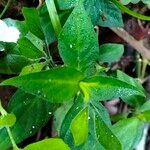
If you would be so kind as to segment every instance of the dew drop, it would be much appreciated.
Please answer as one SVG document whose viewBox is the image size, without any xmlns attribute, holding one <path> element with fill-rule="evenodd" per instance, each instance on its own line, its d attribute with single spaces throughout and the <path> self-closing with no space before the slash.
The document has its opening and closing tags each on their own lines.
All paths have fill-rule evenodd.
<svg viewBox="0 0 150 150">
<path fill-rule="evenodd" d="M 33 130 L 35 127 L 36 126 L 32 126 Z"/>
<path fill-rule="evenodd" d="M 53 112 L 48 112 L 49 115 L 53 114 L 51 113 Z"/>
<path fill-rule="evenodd" d="M 40 94 L 41 92 L 40 93 L 39 89 L 37 93 Z"/>
<path fill-rule="evenodd" d="M 0 47 L 0 52 L 4 52 L 5 50 L 5 49 Z"/>
<path fill-rule="evenodd" d="M 92 118 L 88 117 L 88 121 L 89 120 Z"/>
<path fill-rule="evenodd" d="M 22 102 L 25 104 L 23 105 L 27 105 L 26 101 Z"/>
<path fill-rule="evenodd" d="M 70 44 L 70 48 L 74 47 L 72 46 L 74 45 Z"/>
</svg>

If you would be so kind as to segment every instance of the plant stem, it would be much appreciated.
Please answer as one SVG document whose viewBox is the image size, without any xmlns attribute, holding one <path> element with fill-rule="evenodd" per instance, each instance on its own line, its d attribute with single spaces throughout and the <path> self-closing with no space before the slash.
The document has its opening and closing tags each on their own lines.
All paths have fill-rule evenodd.
<svg viewBox="0 0 150 150">
<path fill-rule="evenodd" d="M 141 75 L 141 79 L 144 79 L 146 70 L 148 64 L 148 60 L 145 58 L 143 58 L 143 63 Z"/>
<path fill-rule="evenodd" d="M 50 61 L 50 65 L 53 67 L 55 64 L 54 63 L 51 55 L 47 44 L 45 42 L 44 47 Z"/>
<path fill-rule="evenodd" d="M 11 3 L 13 0 L 8 0 L 8 1 L 5 7 L 1 13 L 0 16 L 1 19 L 9 7 Z"/>
<path fill-rule="evenodd" d="M 143 15 L 129 9 L 120 2 L 117 0 L 111 0 L 119 9 L 120 7 L 120 10 L 128 14 L 129 15 L 142 20 L 150 21 L 150 17 L 148 16 Z"/>
<path fill-rule="evenodd" d="M 13 149 L 15 150 L 19 150 L 18 146 L 16 144 L 11 132 L 9 127 L 6 127 L 6 129 L 10 138 L 11 142 L 13 146 Z"/>
<path fill-rule="evenodd" d="M 138 52 L 136 55 L 136 62 L 137 74 L 137 78 L 140 79 L 141 77 L 141 73 L 142 61 L 140 57 L 140 54 Z"/>
<path fill-rule="evenodd" d="M 16 144 L 11 132 L 9 127 L 5 127 L 7 131 L 9 136 L 14 150 L 19 150 L 19 149 Z M 2 116 L 8 115 L 7 114 L 7 113 L 3 107 L 2 108 L 1 99 L 0 102 L 0 112 Z"/>
<path fill-rule="evenodd" d="M 57 13 L 56 7 L 54 1 L 55 0 L 46 0 L 46 4 L 49 14 L 53 27 L 56 35 L 58 38 L 59 33 L 60 33 L 62 28 L 61 25 L 59 17 Z"/>
</svg>

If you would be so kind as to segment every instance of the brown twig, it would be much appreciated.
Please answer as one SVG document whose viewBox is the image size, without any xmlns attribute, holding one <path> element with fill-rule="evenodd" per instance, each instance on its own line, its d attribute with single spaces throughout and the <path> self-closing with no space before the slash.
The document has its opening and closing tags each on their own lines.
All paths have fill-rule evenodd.
<svg viewBox="0 0 150 150">
<path fill-rule="evenodd" d="M 135 49 L 145 58 L 149 60 L 150 60 L 150 49 L 148 49 L 144 46 L 142 41 L 138 41 L 126 31 L 122 28 L 109 28 L 114 32 L 125 41 L 129 44 Z"/>
<path fill-rule="evenodd" d="M 42 5 L 44 1 L 45 0 L 39 0 L 39 6 L 38 4 L 37 8 L 40 8 Z"/>
</svg>

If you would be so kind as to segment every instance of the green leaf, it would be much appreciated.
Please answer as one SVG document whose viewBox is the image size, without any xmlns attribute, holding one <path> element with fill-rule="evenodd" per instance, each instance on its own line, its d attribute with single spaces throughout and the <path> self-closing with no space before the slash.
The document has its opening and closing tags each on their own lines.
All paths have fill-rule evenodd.
<svg viewBox="0 0 150 150">
<path fill-rule="evenodd" d="M 128 83 L 129 83 L 134 86 L 138 88 L 140 90 L 144 92 L 145 92 L 145 91 L 141 84 L 138 80 L 133 78 L 129 76 L 123 72 L 119 70 L 117 70 L 117 78 L 122 81 Z"/>
<path fill-rule="evenodd" d="M 23 75 L 32 73 L 39 72 L 46 66 L 46 63 L 34 63 L 36 64 L 29 65 L 23 68 L 20 74 L 21 75 Z"/>
<path fill-rule="evenodd" d="M 145 102 L 141 107 L 137 109 L 137 111 L 139 114 L 137 116 L 138 118 L 145 122 L 149 122 L 150 120 L 150 101 L 149 100 Z"/>
<path fill-rule="evenodd" d="M 59 37 L 59 42 L 58 46 L 59 48 L 60 54 L 65 64 L 66 65 L 70 66 L 77 69 L 77 70 L 84 71 L 93 67 L 94 67 L 96 61 L 98 57 L 98 39 L 95 32 L 92 24 L 88 16 L 85 11 L 84 7 L 80 4 L 79 6 L 74 9 L 64 26 L 62 31 Z"/>
<path fill-rule="evenodd" d="M 94 108 L 94 112 L 96 112 L 108 127 L 111 127 L 111 123 L 110 116 L 107 109 L 102 105 L 99 101 L 91 100 L 91 104 L 95 107 L 92 108 Z M 95 123 L 95 120 L 94 121 Z"/>
<path fill-rule="evenodd" d="M 112 131 L 111 129 L 112 127 L 110 120 L 110 118 L 107 111 L 106 110 L 102 105 L 102 104 L 99 103 L 99 104 L 93 101 L 92 102 L 93 106 L 92 104 L 93 114 L 95 116 L 93 116 L 95 128 L 94 129 L 96 133 L 97 138 L 99 142 L 105 149 L 110 150 L 121 150 L 121 145 L 119 141 Z"/>
<path fill-rule="evenodd" d="M 79 89 L 79 87 L 78 85 L 80 80 L 84 78 L 83 77 L 81 73 L 73 69 L 65 67 L 59 67 L 61 68 L 56 68 L 45 71 L 29 74 L 17 77 L 12 78 L 5 81 L 0 84 L 1 85 L 11 85 L 19 88 L 27 92 L 28 93 L 35 95 L 40 98 L 53 102 L 57 103 L 69 100 L 75 96 Z"/>
<path fill-rule="evenodd" d="M 45 150 L 47 150 L 49 148 L 52 150 L 69 150 L 71 149 L 67 146 L 69 145 L 67 145 L 62 141 L 64 140 L 53 138 L 49 139 L 46 139 L 35 143 L 31 144 L 24 148 L 24 150 L 42 150 L 40 149 Z"/>
<path fill-rule="evenodd" d="M 133 95 L 138 96 L 145 97 L 145 93 L 144 93 L 137 88 L 127 83 L 112 77 L 104 76 L 93 76 L 95 77 L 90 77 L 80 82 L 80 87 L 84 95 L 86 101 L 90 101 L 88 100 L 92 99 L 96 101 L 103 100 L 107 100 L 120 97 L 123 98 L 128 96 L 128 97 Z"/>
<path fill-rule="evenodd" d="M 150 110 L 150 100 L 149 100 L 145 102 L 139 109 L 140 112 L 142 112 Z"/>
<path fill-rule="evenodd" d="M 89 130 L 87 139 L 84 144 L 81 145 L 77 147 L 74 148 L 77 150 L 82 150 L 80 149 L 87 150 L 91 150 L 91 142 L 92 144 L 92 150 L 107 150 L 101 145 L 102 144 L 98 142 L 100 141 L 98 141 L 95 129 L 95 112 L 93 108 L 94 107 L 89 107 L 89 119 L 88 117 L 89 121 L 89 127 L 88 131 Z M 104 113 L 104 115 L 103 119 L 105 119 L 105 112 L 103 113 L 102 111 L 98 114 L 101 114 L 103 116 Z"/>
<path fill-rule="evenodd" d="M 22 91 L 18 90 L 12 98 L 8 106 L 8 112 L 13 112 L 16 117 L 16 123 L 10 128 L 16 143 L 19 143 L 28 137 L 29 137 L 35 134 L 41 128 L 45 125 L 50 118 L 52 114 L 56 109 L 59 106 L 49 103 L 48 101 L 44 101 L 40 99 L 33 95 L 28 94 Z M 1 150 L 5 150 L 11 147 L 11 142 L 7 132 L 5 128 L 4 128 L 0 130 L 0 148 Z"/>
<path fill-rule="evenodd" d="M 125 119 L 121 120 L 115 124 L 113 126 L 113 131 L 117 137 L 120 141 L 122 145 L 122 149 L 125 150 L 130 150 L 135 148 L 135 144 L 137 144 L 141 138 L 143 129 L 142 130 L 142 125 L 143 125 L 141 121 L 137 118 L 127 118 L 129 119 Z"/>
<path fill-rule="evenodd" d="M 1 53 L 3 54 L 0 59 L 0 73 L 7 74 L 15 74 L 19 73 L 22 69 L 24 67 L 27 65 L 31 64 L 35 62 L 37 62 L 33 59 L 34 60 L 29 59 L 26 57 L 20 54 L 20 53 L 16 44 L 14 43 L 3 43 L 3 51 Z"/>
<path fill-rule="evenodd" d="M 148 0 L 142 0 L 143 3 L 149 5 L 150 5 L 150 1 Z"/>
<path fill-rule="evenodd" d="M 101 143 L 103 147 L 108 150 L 121 150 L 121 145 L 119 141 L 115 135 L 108 127 L 104 122 L 99 116 L 96 116 L 95 123 L 96 121 L 96 131 L 97 137 L 100 143 L 100 145 Z"/>
<path fill-rule="evenodd" d="M 43 50 L 44 45 L 42 41 L 34 35 L 33 34 L 29 32 L 27 35 L 19 39 L 17 43 L 18 43 L 19 50 L 21 54 L 22 55 L 27 57 L 28 58 L 35 59 L 40 58 L 46 56 L 46 55 Z"/>
<path fill-rule="evenodd" d="M 22 9 L 26 24 L 30 32 L 37 36 L 38 38 L 43 39 L 44 39 L 44 35 L 41 27 L 40 20 L 38 13 L 38 10 L 35 8 L 27 8 L 25 7 Z"/>
<path fill-rule="evenodd" d="M 99 50 L 100 52 L 99 61 L 104 62 L 106 62 L 111 63 L 119 60 L 123 54 L 124 50 L 124 46 L 121 44 L 114 44 L 108 43 L 110 44 L 104 44 L 100 46 L 100 50 Z"/>
<path fill-rule="evenodd" d="M 132 2 L 130 3 L 136 4 L 141 1 L 139 0 L 129 0 Z M 145 0 L 143 0 L 143 1 L 144 1 Z M 148 0 L 148 1 L 149 1 L 150 0 Z"/>
<path fill-rule="evenodd" d="M 66 102 L 64 103 L 55 111 L 54 116 L 53 126 L 54 130 L 56 130 L 59 134 L 60 132 L 61 126 L 63 121 L 66 116 L 66 115 L 72 106 L 73 105 L 73 101 L 71 100 L 70 102 Z"/>
<path fill-rule="evenodd" d="M 72 150 L 74 147 L 74 141 L 73 137 L 71 133 L 70 127 L 73 119 L 77 116 L 77 114 L 83 110 L 84 106 L 83 96 L 80 93 L 77 97 L 77 99 L 76 97 L 72 106 L 69 110 L 65 116 L 65 117 L 61 125 L 60 135 L 61 139 L 62 137 L 66 143 L 70 145 L 69 146 L 71 147 Z"/>
<path fill-rule="evenodd" d="M 124 5 L 126 5 L 130 3 L 132 1 L 130 0 L 121 0 L 120 2 Z M 139 1 L 140 0 L 138 0 L 138 1 Z"/>
<path fill-rule="evenodd" d="M 50 44 L 56 40 L 55 33 L 50 19 L 47 9 L 46 5 L 45 4 L 41 6 L 38 11 L 39 12 L 41 27 L 42 27 L 45 38 L 45 40 L 48 46 L 48 44 Z"/>
<path fill-rule="evenodd" d="M 123 22 L 121 12 L 116 5 L 109 0 L 85 0 L 84 3 L 85 10 L 86 10 L 89 15 L 91 19 L 93 24 L 107 27 L 121 27 L 123 26 Z M 80 2 L 83 0 L 67 0 L 63 1 L 61 0 L 57 0 L 58 4 L 60 9 L 69 9 L 76 6 L 77 8 L 78 6 L 78 2 Z"/>
<path fill-rule="evenodd" d="M 2 46 L 1 50 L 3 55 L 1 56 L 0 63 L 0 73 L 9 74 L 19 74 L 23 67 L 24 67 L 33 63 L 39 62 L 41 60 L 39 59 L 47 56 L 43 50 L 43 42 L 38 38 L 31 33 L 29 32 L 26 36 L 22 37 L 18 40 L 18 44 L 12 43 L 0 43 L 1 47 Z"/>
<path fill-rule="evenodd" d="M 130 84 L 138 89 L 140 90 L 138 91 L 143 91 L 144 94 L 145 92 L 145 91 L 143 87 L 142 86 L 139 81 L 129 76 L 121 71 L 117 70 L 117 78 L 122 81 L 127 83 L 131 83 Z M 140 106 L 145 102 L 145 98 L 144 97 L 131 95 L 132 96 L 127 96 L 122 99 L 127 102 L 129 104 L 133 106 L 139 107 Z"/>
<path fill-rule="evenodd" d="M 63 10 L 72 8 L 73 7 L 78 3 L 76 2 L 82 1 L 80 0 L 67 0 L 63 1 L 61 0 L 57 0 L 57 2 L 59 6 L 59 8 Z"/>
<path fill-rule="evenodd" d="M 78 114 L 72 121 L 71 126 L 71 131 L 73 135 L 75 144 L 77 146 L 82 144 L 86 141 L 88 133 L 88 109 L 87 107 L 85 108 L 80 112 Z"/>
<path fill-rule="evenodd" d="M 138 118 L 145 122 L 150 122 L 150 110 L 146 111 L 145 111 L 141 113 L 137 116 Z"/>
<path fill-rule="evenodd" d="M 121 27 L 123 26 L 122 15 L 120 9 L 118 9 L 118 7 L 109 0 L 86 0 L 85 2 L 85 6 L 86 10 L 91 18 L 92 21 L 94 25 L 98 25 L 106 27 Z"/>
<path fill-rule="evenodd" d="M 94 25 L 98 25 L 108 27 L 121 27 L 123 26 L 123 22 L 121 12 L 116 5 L 109 0 L 85 0 L 84 3 L 85 10 L 86 10 L 90 17 Z M 63 1 L 61 0 L 57 0 L 58 4 L 60 9 L 64 10 L 65 9 L 69 9 L 76 6 L 77 8 L 78 6 L 78 2 L 82 2 L 82 0 L 67 0 Z"/>
<path fill-rule="evenodd" d="M 0 128 L 3 127 L 9 126 L 7 127 L 9 127 L 14 125 L 16 121 L 16 119 L 15 115 L 11 113 L 12 114 L 3 115 L 5 116 L 0 116 Z"/>
</svg>

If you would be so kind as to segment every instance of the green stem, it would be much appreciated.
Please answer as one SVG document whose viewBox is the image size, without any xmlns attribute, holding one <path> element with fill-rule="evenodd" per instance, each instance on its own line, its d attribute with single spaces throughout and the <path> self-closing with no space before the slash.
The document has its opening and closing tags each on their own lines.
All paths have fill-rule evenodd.
<svg viewBox="0 0 150 150">
<path fill-rule="evenodd" d="M 46 4 L 49 14 L 53 27 L 57 37 L 58 37 L 59 33 L 60 33 L 62 28 L 61 25 L 59 17 L 57 13 L 56 7 L 54 1 L 55 0 L 46 0 Z"/>
<path fill-rule="evenodd" d="M 9 136 L 14 150 L 19 150 L 19 149 L 16 144 L 11 132 L 9 127 L 5 127 L 7 131 Z M 0 112 L 2 116 L 8 115 L 7 114 L 7 113 L 3 107 L 2 108 L 1 99 L 0 102 Z"/>
<path fill-rule="evenodd" d="M 11 142 L 13 146 L 13 149 L 15 150 L 19 150 L 19 149 L 16 144 L 11 132 L 9 127 L 6 127 L 6 129 L 10 138 Z"/>
<path fill-rule="evenodd" d="M 143 63 L 141 75 L 141 79 L 144 79 L 146 70 L 148 64 L 148 60 L 145 58 L 143 58 Z"/>
<path fill-rule="evenodd" d="M 46 43 L 45 42 L 45 46 L 44 44 L 46 52 L 48 56 L 52 67 L 55 65 L 54 63 L 51 55 L 48 47 Z"/>
<path fill-rule="evenodd" d="M 141 77 L 141 73 L 142 61 L 138 52 L 136 55 L 136 62 L 137 74 L 137 78 L 140 79 Z"/>
<path fill-rule="evenodd" d="M 122 11 L 136 18 L 147 21 L 150 21 L 150 17 L 148 16 L 143 15 L 129 9 L 120 2 L 117 0 L 111 0 L 117 7 L 121 9 L 121 11 Z"/>
<path fill-rule="evenodd" d="M 13 0 L 8 0 L 8 1 L 5 7 L 1 13 L 0 16 L 1 19 L 9 7 L 11 3 Z"/>
</svg>

